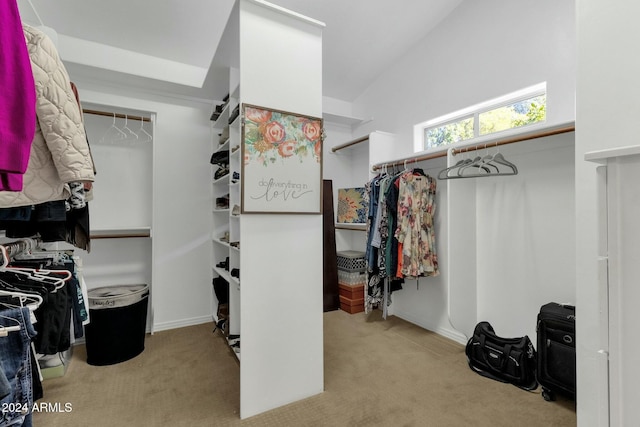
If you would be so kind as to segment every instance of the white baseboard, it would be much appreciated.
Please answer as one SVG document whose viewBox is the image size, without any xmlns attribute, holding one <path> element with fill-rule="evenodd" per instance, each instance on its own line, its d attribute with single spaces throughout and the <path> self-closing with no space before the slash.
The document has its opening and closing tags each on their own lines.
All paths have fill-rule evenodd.
<svg viewBox="0 0 640 427">
<path fill-rule="evenodd" d="M 177 320 L 179 321 L 166 322 L 154 325 L 153 332 L 175 329 L 183 327 L 192 326 L 210 322 L 214 322 L 212 316 L 202 316 L 200 317 L 187 319 Z M 72 343 L 73 346 L 85 344 L 85 337 L 83 336 Z M 147 323 L 146 334 L 152 334 L 151 329 Z"/>
<path fill-rule="evenodd" d="M 155 323 L 153 329 L 154 332 L 180 328 L 184 327 L 197 325 L 205 323 L 213 322 L 213 319 L 211 315 L 206 315 L 208 316 L 203 316 L 167 322 Z"/>
<path fill-rule="evenodd" d="M 452 328 L 445 328 L 427 324 L 421 320 L 411 315 L 401 311 L 395 310 L 394 315 L 404 320 L 445 337 L 465 346 L 468 340 L 468 339 L 465 335 L 458 331 Z"/>
</svg>

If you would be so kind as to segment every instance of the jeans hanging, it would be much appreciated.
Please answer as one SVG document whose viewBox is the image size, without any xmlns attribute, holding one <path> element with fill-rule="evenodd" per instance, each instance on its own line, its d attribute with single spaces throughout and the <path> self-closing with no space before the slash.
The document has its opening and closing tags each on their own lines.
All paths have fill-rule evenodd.
<svg viewBox="0 0 640 427">
<path fill-rule="evenodd" d="M 32 417 L 31 410 L 33 406 L 31 359 L 31 340 L 36 334 L 30 320 L 30 312 L 28 308 L 17 308 L 15 309 L 7 309 L 0 311 L 0 325 L 6 327 L 15 326 L 17 321 L 20 325 L 20 330 L 9 332 L 7 336 L 0 337 L 0 360 L 2 360 L 2 369 L 11 389 L 10 393 L 0 401 L 0 407 L 2 411 L 0 415 L 0 427 L 15 425 L 20 425 L 28 427 L 32 427 Z"/>
</svg>

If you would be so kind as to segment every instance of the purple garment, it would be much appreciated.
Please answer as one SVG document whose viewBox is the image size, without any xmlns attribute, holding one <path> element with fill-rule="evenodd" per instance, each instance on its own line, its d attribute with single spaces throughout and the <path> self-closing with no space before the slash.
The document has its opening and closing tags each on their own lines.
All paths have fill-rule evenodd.
<svg viewBox="0 0 640 427">
<path fill-rule="evenodd" d="M 13 173 L 4 173 L 0 172 L 0 191 L 21 191 L 23 188 L 23 174 Z"/>
<path fill-rule="evenodd" d="M 36 94 L 33 73 L 17 4 L 15 0 L 2 0 L 0 4 L 0 153 L 0 172 L 15 174 L 24 174 L 28 166 L 30 151 L 36 128 Z M 7 179 L 2 178 L 0 190 L 22 191 L 22 182 L 13 178 Z M 19 183 L 19 188 L 5 188 L 17 185 Z"/>
</svg>

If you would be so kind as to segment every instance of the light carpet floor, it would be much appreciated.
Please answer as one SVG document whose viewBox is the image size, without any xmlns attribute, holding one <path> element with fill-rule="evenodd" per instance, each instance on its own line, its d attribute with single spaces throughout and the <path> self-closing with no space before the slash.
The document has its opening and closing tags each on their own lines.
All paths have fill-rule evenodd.
<svg viewBox="0 0 640 427">
<path fill-rule="evenodd" d="M 42 412 L 34 414 L 34 427 L 190 426 L 435 426 L 517 426 L 528 427 L 576 426 L 575 402 L 561 398 L 555 402 L 545 402 L 538 391 L 529 392 L 479 376 L 468 368 L 463 346 L 395 317 L 383 320 L 378 313 L 350 315 L 342 311 L 324 313 L 325 391 L 319 395 L 243 420 L 239 420 L 239 364 L 219 333 L 212 333 L 212 324 L 207 324 L 160 332 L 146 338 L 146 350 L 134 359 L 115 365 L 101 367 L 88 365 L 84 346 L 77 346 L 65 377 L 44 381 L 44 402 L 70 404 L 70 412 Z"/>
</svg>

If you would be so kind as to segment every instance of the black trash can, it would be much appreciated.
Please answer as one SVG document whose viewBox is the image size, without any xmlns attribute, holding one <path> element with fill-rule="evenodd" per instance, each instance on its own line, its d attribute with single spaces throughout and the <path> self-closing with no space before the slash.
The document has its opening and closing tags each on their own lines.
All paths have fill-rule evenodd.
<svg viewBox="0 0 640 427">
<path fill-rule="evenodd" d="M 100 366 L 116 364 L 130 359 L 140 354 L 144 349 L 149 291 L 149 286 L 145 284 L 136 285 L 121 285 L 96 288 L 88 291 L 90 322 L 85 328 L 85 335 L 87 358 L 87 364 Z"/>
</svg>

